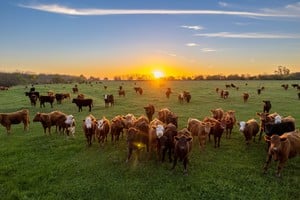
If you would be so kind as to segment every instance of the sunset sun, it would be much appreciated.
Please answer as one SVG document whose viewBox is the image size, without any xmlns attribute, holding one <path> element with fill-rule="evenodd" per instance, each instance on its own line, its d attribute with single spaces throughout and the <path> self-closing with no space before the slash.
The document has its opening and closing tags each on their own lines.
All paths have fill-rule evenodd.
<svg viewBox="0 0 300 200">
<path fill-rule="evenodd" d="M 163 78 L 164 77 L 164 73 L 163 72 L 159 70 L 155 70 L 154 72 L 153 70 L 153 75 L 155 79 Z"/>
</svg>

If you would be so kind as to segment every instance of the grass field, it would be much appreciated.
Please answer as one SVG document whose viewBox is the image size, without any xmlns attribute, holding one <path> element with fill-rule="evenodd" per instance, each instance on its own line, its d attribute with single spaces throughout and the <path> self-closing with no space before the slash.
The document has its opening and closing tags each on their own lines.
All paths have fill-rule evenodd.
<svg viewBox="0 0 300 200">
<path fill-rule="evenodd" d="M 0 91 L 0 112 L 12 112 L 27 107 L 30 111 L 30 128 L 29 132 L 24 132 L 22 124 L 12 126 L 12 133 L 8 136 L 4 127 L 0 126 L 0 199 L 275 199 L 299 199 L 300 193 L 300 156 L 289 160 L 283 171 L 281 179 L 275 176 L 275 163 L 273 162 L 267 174 L 262 174 L 262 168 L 266 157 L 265 142 L 261 141 L 246 146 L 244 139 L 235 126 L 231 139 L 226 139 L 223 134 L 220 148 L 215 149 L 212 142 L 208 143 L 205 151 L 200 151 L 197 140 L 194 140 L 193 146 L 188 167 L 189 175 L 184 177 L 182 163 L 178 163 L 175 170 L 171 171 L 171 162 L 160 163 L 154 158 L 150 160 L 146 159 L 148 153 L 143 151 L 138 162 L 132 159 L 129 163 L 125 163 L 127 151 L 125 138 L 121 139 L 118 144 L 113 144 L 109 141 L 101 148 L 95 141 L 91 147 L 87 147 L 81 126 L 81 122 L 89 113 L 86 107 L 79 114 L 76 105 L 65 99 L 61 105 L 54 103 L 54 109 L 47 103 L 46 108 L 32 107 L 24 92 L 28 90 L 23 86 L 15 86 L 6 91 Z M 255 112 L 262 112 L 263 105 L 262 100 L 270 100 L 272 104 L 271 112 L 277 112 L 283 116 L 291 115 L 296 118 L 296 125 L 299 129 L 300 112 L 297 91 L 291 87 L 285 92 L 280 85 L 284 83 L 298 83 L 299 81 L 185 81 L 164 82 L 159 81 L 123 82 L 109 81 L 100 83 L 78 85 L 79 93 L 83 93 L 88 98 L 94 98 L 94 106 L 91 113 L 98 118 L 105 116 L 111 120 L 115 115 L 133 113 L 136 117 L 145 113 L 143 107 L 151 103 L 155 105 L 156 110 L 166 107 L 178 115 L 179 129 L 185 127 L 190 116 L 201 120 L 206 116 L 211 116 L 210 110 L 221 107 L 225 110 L 235 110 L 237 121 L 247 120 L 251 118 L 258 119 Z M 67 114 L 73 114 L 77 122 L 75 138 L 69 138 L 64 135 L 57 134 L 53 127 L 51 136 L 44 135 L 41 123 L 33 123 L 32 119 L 36 112 L 49 112 L 54 110 L 59 110 Z M 57 92 L 71 92 L 74 84 L 59 85 L 50 84 L 48 85 L 36 85 L 36 90 L 43 94 L 50 90 Z M 215 91 L 216 87 L 224 89 L 226 83 L 232 83 L 239 86 L 239 90 L 229 89 L 230 94 L 228 99 L 221 99 Z M 190 103 L 180 104 L 177 100 L 177 94 L 185 90 L 190 91 L 192 98 Z M 115 95 L 115 107 L 104 108 L 103 96 L 107 92 Z M 126 90 L 126 97 L 118 97 L 117 92 L 120 85 Z M 144 91 L 143 95 L 137 95 L 132 87 L 141 86 Z M 173 92 L 169 100 L 164 96 L 167 87 L 172 88 Z M 247 103 L 243 103 L 242 92 L 248 92 L 250 97 Z M 257 95 L 256 89 L 262 86 L 266 88 L 261 95 Z M 103 85 L 108 85 L 107 91 L 103 89 Z"/>
</svg>

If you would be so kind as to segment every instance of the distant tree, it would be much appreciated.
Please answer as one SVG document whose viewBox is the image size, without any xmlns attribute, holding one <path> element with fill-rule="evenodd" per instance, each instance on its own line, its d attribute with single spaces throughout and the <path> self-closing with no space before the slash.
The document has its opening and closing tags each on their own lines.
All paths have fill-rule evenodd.
<svg viewBox="0 0 300 200">
<path fill-rule="evenodd" d="M 277 70 L 274 71 L 274 73 L 281 76 L 284 75 L 289 75 L 290 74 L 290 70 L 286 67 L 284 66 L 278 66 Z"/>
</svg>

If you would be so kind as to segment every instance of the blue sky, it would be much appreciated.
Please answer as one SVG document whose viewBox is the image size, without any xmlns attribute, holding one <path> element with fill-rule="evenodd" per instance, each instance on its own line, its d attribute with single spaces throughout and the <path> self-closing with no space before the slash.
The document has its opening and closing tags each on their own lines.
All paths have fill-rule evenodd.
<svg viewBox="0 0 300 200">
<path fill-rule="evenodd" d="M 167 75 L 177 75 L 240 74 L 272 74 L 279 65 L 286 66 L 293 72 L 300 71 L 300 1 L 265 0 L 225 1 L 203 0 L 177 0 L 153 1 L 127 0 L 118 1 L 96 0 L 72 1 L 18 0 L 0 1 L 0 25 L 1 29 L 0 46 L 0 71 L 16 71 L 40 73 L 53 73 L 105 77 L 109 77 L 132 74 L 150 74 L 155 70 L 161 70 Z"/>
</svg>

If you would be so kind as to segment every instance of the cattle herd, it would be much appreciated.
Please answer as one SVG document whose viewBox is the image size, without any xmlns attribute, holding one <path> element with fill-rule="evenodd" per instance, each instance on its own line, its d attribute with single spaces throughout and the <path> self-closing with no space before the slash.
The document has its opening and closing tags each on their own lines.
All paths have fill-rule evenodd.
<svg viewBox="0 0 300 200">
<path fill-rule="evenodd" d="M 178 129 L 178 115 L 167 108 L 162 108 L 157 111 L 157 117 L 155 117 L 155 108 L 152 103 L 143 107 L 145 114 L 138 117 L 131 113 L 125 113 L 117 115 L 110 120 L 104 116 L 99 120 L 90 113 L 80 122 L 86 141 L 86 146 L 91 146 L 93 142 L 98 142 L 100 147 L 105 146 L 110 135 L 112 144 L 120 143 L 120 137 L 126 137 L 127 151 L 126 163 L 132 159 L 133 152 L 137 152 L 137 157 L 139 157 L 138 152 L 142 149 L 146 149 L 149 159 L 153 157 L 161 162 L 165 162 L 165 156 L 167 153 L 169 161 L 173 163 L 172 169 L 174 169 L 178 160 L 183 162 L 184 174 L 187 174 L 187 166 L 189 161 L 189 157 L 193 144 L 193 140 L 197 138 L 199 145 L 199 151 L 205 151 L 207 141 L 210 141 L 212 135 L 214 142 L 214 148 L 220 148 L 223 132 L 228 140 L 231 138 L 232 129 L 237 125 L 240 132 L 244 135 L 246 145 L 250 145 L 251 141 L 255 142 L 255 138 L 259 134 L 258 140 L 261 140 L 263 132 L 267 151 L 267 158 L 264 167 L 264 172 L 266 172 L 272 159 L 279 162 L 276 173 L 280 177 L 284 165 L 288 159 L 295 156 L 300 153 L 300 131 L 296 130 L 295 119 L 291 116 L 283 117 L 276 112 L 270 113 L 272 107 L 270 101 L 266 100 L 263 104 L 262 112 L 256 114 L 261 120 L 249 119 L 246 121 L 236 121 L 235 110 L 229 110 L 225 111 L 221 108 L 215 108 L 210 110 L 212 116 L 207 116 L 202 119 L 193 118 L 189 118 L 186 123 L 186 128 Z M 51 127 L 55 125 L 56 131 L 69 136 L 74 136 L 77 122 L 72 114 L 67 114 L 60 111 L 53 111 L 49 113 L 36 112 L 32 122 L 40 122 L 43 128 L 44 134 L 51 134 Z M 24 123 L 24 130 L 28 130 L 30 122 L 28 108 L 10 113 L 0 113 L 0 123 L 6 128 L 8 135 L 11 131 L 11 124 Z M 24 92 L 33 107 L 39 99 L 40 103 L 40 107 L 44 107 L 46 102 L 50 103 L 51 108 L 55 99 L 59 104 L 63 99 L 70 98 L 70 94 L 66 93 L 55 94 L 50 92 L 46 96 L 41 95 L 32 87 L 29 92 Z M 84 95 L 80 94 L 71 101 L 78 107 L 78 112 L 82 111 L 82 107 L 88 106 L 90 112 L 93 105 L 93 99 L 84 98 Z M 191 98 L 190 92 L 184 91 L 178 95 L 178 103 L 190 102 Z M 104 98 L 105 107 L 114 106 L 114 98 L 112 94 L 106 94 Z M 228 98 L 228 94 L 223 90 L 216 89 L 220 94 L 222 98 Z M 134 87 L 136 93 L 142 95 L 143 91 L 141 87 Z M 125 91 L 120 86 L 119 91 L 119 96 L 125 97 Z M 250 95 L 244 92 L 243 97 L 245 104 Z M 166 93 L 167 99 L 172 92 L 169 87 Z M 78 88 L 77 86 L 73 88 L 73 93 L 78 93 Z M 233 87 L 231 84 L 225 87 Z"/>
</svg>

